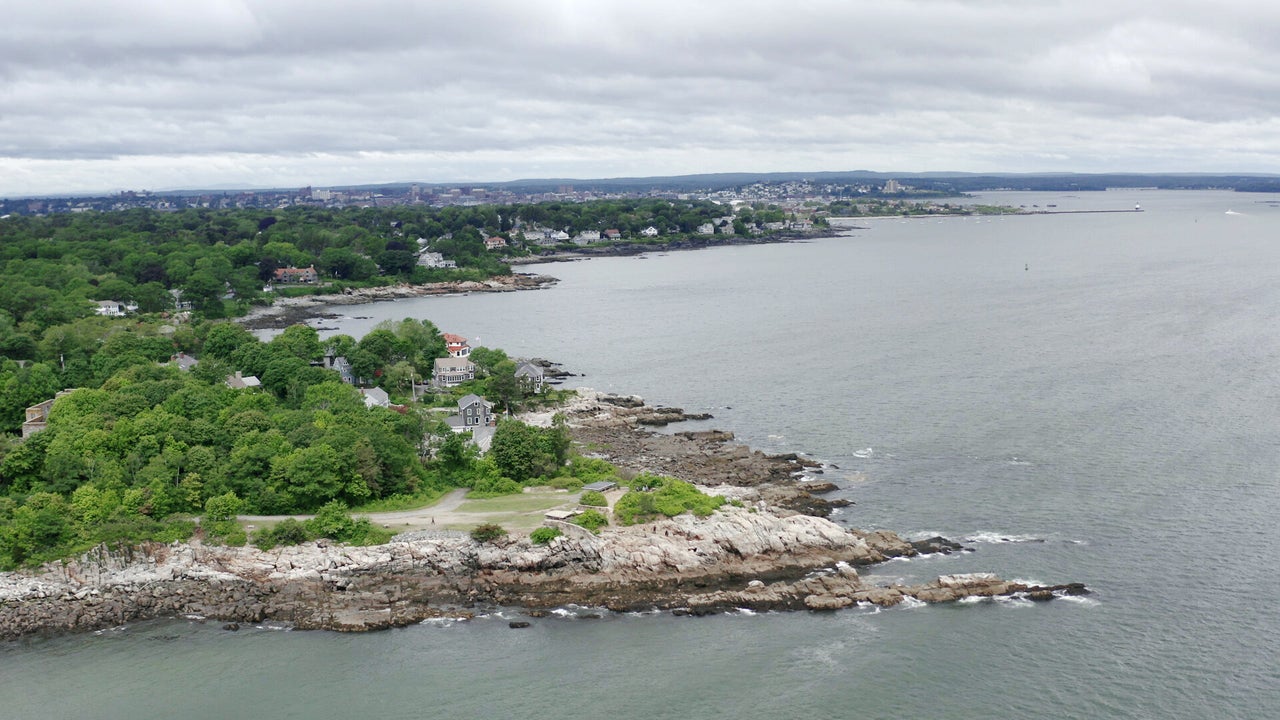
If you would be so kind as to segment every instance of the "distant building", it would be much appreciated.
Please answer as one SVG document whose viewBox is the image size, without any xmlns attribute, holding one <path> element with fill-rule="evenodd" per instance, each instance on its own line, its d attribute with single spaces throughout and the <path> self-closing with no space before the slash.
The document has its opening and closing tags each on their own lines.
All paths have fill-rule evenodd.
<svg viewBox="0 0 1280 720">
<path fill-rule="evenodd" d="M 504 238 L 495 236 L 484 239 L 486 249 L 491 251 L 497 249 L 507 247 L 507 242 Z"/>
<path fill-rule="evenodd" d="M 343 382 L 349 384 L 354 384 L 355 378 L 353 367 L 349 361 L 343 356 L 338 356 L 326 355 L 324 362 L 324 368 L 338 372 Z"/>
<path fill-rule="evenodd" d="M 359 391 L 363 397 L 364 402 L 367 408 L 378 407 L 388 408 L 391 404 L 388 394 L 380 388 L 375 387 L 373 388 L 362 388 Z"/>
<path fill-rule="evenodd" d="M 640 231 L 640 235 L 647 237 L 655 237 L 659 235 L 659 230 L 654 226 L 649 226 Z"/>
<path fill-rule="evenodd" d="M 696 233 L 702 235 L 713 235 L 715 231 L 715 225 L 709 222 L 699 225 L 695 230 Z"/>
<path fill-rule="evenodd" d="M 114 300 L 106 300 L 104 301 L 97 301 L 97 306 L 95 311 L 97 315 L 111 317 L 123 317 L 130 313 L 137 311 L 138 307 L 136 304 L 123 302 Z"/>
<path fill-rule="evenodd" d="M 417 265 L 429 268 L 457 268 L 456 261 L 450 260 L 446 260 L 440 252 L 422 252 L 417 259 Z"/>
<path fill-rule="evenodd" d="M 574 244 L 583 245 L 599 242 L 601 239 L 601 233 L 596 230 L 585 230 L 579 232 L 573 239 Z"/>
<path fill-rule="evenodd" d="M 469 356 L 471 349 L 466 338 L 452 333 L 445 333 L 441 335 L 446 344 L 446 350 L 451 357 L 459 358 Z"/>
<path fill-rule="evenodd" d="M 225 383 L 230 389 L 237 389 L 256 388 L 261 386 L 261 381 L 255 376 L 250 375 L 246 376 L 242 375 L 241 371 L 237 371 L 232 375 L 226 376 Z"/>
<path fill-rule="evenodd" d="M 276 269 L 273 274 L 274 281 L 281 283 L 297 283 L 312 284 L 318 281 L 318 274 L 313 265 L 306 268 L 288 267 Z"/>
<path fill-rule="evenodd" d="M 620 240 L 622 236 L 621 232 L 616 229 L 606 229 L 602 234 L 605 240 L 614 241 Z"/>
<path fill-rule="evenodd" d="M 515 376 L 523 388 L 528 392 L 540 392 L 543 388 L 545 384 L 545 374 L 542 368 L 532 363 L 526 361 L 520 363 L 515 372 Z"/>
<path fill-rule="evenodd" d="M 175 355 L 171 356 L 170 363 L 184 371 L 189 371 L 195 367 L 198 363 L 197 359 L 186 354 L 181 351 Z"/>
<path fill-rule="evenodd" d="M 898 193 L 903 191 L 903 187 L 895 179 L 890 179 L 884 184 L 882 192 L 888 194 Z"/>
<path fill-rule="evenodd" d="M 72 390 L 65 390 L 57 392 L 54 398 L 42 402 L 36 405 L 26 408 L 25 419 L 21 427 L 21 435 L 24 439 L 47 428 L 49 412 L 56 399 L 72 392 Z"/>
<path fill-rule="evenodd" d="M 438 388 L 454 387 L 475 378 L 475 364 L 466 358 L 459 357 L 435 358 L 433 372 L 433 385 Z"/>
<path fill-rule="evenodd" d="M 468 394 L 458 401 L 458 412 L 446 418 L 446 422 L 454 432 L 461 432 L 479 427 L 490 426 L 494 424 L 495 418 L 492 412 L 493 404 L 474 394 Z"/>
</svg>

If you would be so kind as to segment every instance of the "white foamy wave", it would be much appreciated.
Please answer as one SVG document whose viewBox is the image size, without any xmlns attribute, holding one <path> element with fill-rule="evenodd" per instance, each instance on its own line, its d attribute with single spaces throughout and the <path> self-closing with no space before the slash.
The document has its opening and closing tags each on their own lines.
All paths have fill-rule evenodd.
<svg viewBox="0 0 1280 720">
<path fill-rule="evenodd" d="M 1044 542 L 1043 538 L 1027 535 L 1008 534 L 985 531 L 981 531 L 961 538 L 964 542 L 995 544 L 1004 543 L 1025 543 Z"/>
<path fill-rule="evenodd" d="M 1015 608 L 1026 608 L 1034 606 L 1035 602 L 1023 597 L 1011 596 L 997 596 L 992 599 L 1000 605 Z"/>
<path fill-rule="evenodd" d="M 945 536 L 945 533 L 933 530 L 924 530 L 907 533 L 903 537 L 909 541 L 917 541 L 940 536 Z"/>
<path fill-rule="evenodd" d="M 1061 600 L 1065 601 L 1086 607 L 1094 607 L 1102 604 L 1098 600 L 1088 597 L 1076 595 L 1062 594 L 1055 593 L 1055 598 Z"/>
<path fill-rule="evenodd" d="M 458 618 L 450 617 L 434 617 L 432 618 L 427 618 L 419 622 L 419 625 L 442 627 L 450 627 L 460 621 Z"/>
<path fill-rule="evenodd" d="M 736 614 L 742 616 L 755 616 L 759 614 L 757 612 L 749 608 L 743 608 L 739 607 L 741 608 L 736 608 Z"/>
<path fill-rule="evenodd" d="M 1042 587 L 1046 584 L 1038 580 L 1021 578 L 1014 578 L 1009 582 L 1035 587 Z"/>
<path fill-rule="evenodd" d="M 960 598 L 957 602 L 961 604 L 977 604 L 989 600 L 989 598 L 975 595 L 971 595 Z"/>
<path fill-rule="evenodd" d="M 856 458 L 864 459 L 869 458 L 874 454 L 873 448 L 869 447 L 863 449 L 852 452 L 851 455 Z"/>
<path fill-rule="evenodd" d="M 182 617 L 187 620 L 199 622 L 202 622 L 206 620 L 206 617 L 202 615 L 194 613 L 184 614 Z"/>
<path fill-rule="evenodd" d="M 568 617 L 576 615 L 574 611 L 564 608 L 555 608 L 550 613 L 559 617 Z"/>
<path fill-rule="evenodd" d="M 929 604 L 914 597 L 904 595 L 901 602 L 898 605 L 906 609 L 914 609 L 925 608 Z"/>
</svg>

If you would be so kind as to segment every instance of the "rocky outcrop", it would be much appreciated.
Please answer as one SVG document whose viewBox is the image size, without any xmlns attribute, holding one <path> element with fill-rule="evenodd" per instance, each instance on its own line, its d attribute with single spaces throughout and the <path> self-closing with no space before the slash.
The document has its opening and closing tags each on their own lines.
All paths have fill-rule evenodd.
<svg viewBox="0 0 1280 720">
<path fill-rule="evenodd" d="M 98 628 L 150 617 L 199 616 L 233 624 L 280 620 L 304 629 L 368 630 L 400 626 L 436 616 L 467 616 L 476 603 L 546 608 L 572 603 L 622 610 L 661 608 L 700 614 L 733 607 L 827 610 L 864 602 L 891 605 L 908 595 L 929 602 L 948 602 L 970 595 L 1024 594 L 1037 598 L 1085 590 L 1081 587 L 1030 588 L 987 576 L 945 576 L 924 587 L 881 587 L 864 585 L 855 568 L 917 551 L 891 531 L 853 532 L 821 518 L 796 514 L 784 517 L 730 505 L 706 520 L 686 515 L 643 526 L 605 530 L 600 536 L 566 534 L 543 546 L 510 537 L 484 544 L 466 538 L 411 534 L 379 547 L 354 547 L 317 543 L 266 551 L 187 544 L 151 545 L 120 554 L 98 549 L 74 561 L 47 565 L 38 572 L 0 574 L 0 639 L 33 633 Z"/>
</svg>

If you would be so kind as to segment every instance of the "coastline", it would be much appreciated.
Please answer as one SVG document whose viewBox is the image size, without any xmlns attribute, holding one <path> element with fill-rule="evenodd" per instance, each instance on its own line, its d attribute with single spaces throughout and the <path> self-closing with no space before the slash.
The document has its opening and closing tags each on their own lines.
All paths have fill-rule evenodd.
<svg viewBox="0 0 1280 720">
<path fill-rule="evenodd" d="M 832 227 L 803 231 L 793 231 L 756 236 L 722 235 L 695 236 L 660 244 L 637 242 L 619 242 L 606 245 L 587 246 L 571 251 L 559 251 L 541 255 L 505 259 L 512 266 L 558 262 L 568 262 L 600 257 L 625 257 L 672 251 L 684 251 L 720 247 L 790 243 L 811 238 L 830 237 L 846 231 L 865 228 L 849 227 Z"/>
<path fill-rule="evenodd" d="M 642 525 L 604 528 L 598 536 L 577 528 L 543 546 L 511 535 L 485 544 L 453 533 L 421 531 L 398 536 L 385 546 L 351 547 L 323 541 L 265 551 L 191 543 L 155 544 L 113 552 L 100 547 L 79 558 L 24 572 L 0 573 L 0 639 L 96 629 L 154 617 L 195 616 L 225 622 L 229 631 L 242 622 L 281 621 L 300 629 L 362 631 L 402 626 L 441 616 L 468 618 L 477 607 L 516 606 L 533 616 L 569 603 L 618 611 L 660 610 L 679 615 L 702 615 L 735 608 L 759 610 L 835 610 L 857 604 L 895 605 L 910 597 L 925 602 L 951 602 L 966 597 L 1014 596 L 1040 600 L 1089 592 L 1082 584 L 1030 586 L 983 573 L 945 575 L 920 585 L 869 585 L 855 569 L 892 558 L 958 550 L 960 546 L 938 537 L 910 544 L 890 531 L 847 529 L 819 516 L 833 505 L 814 497 L 814 484 L 796 479 L 814 464 L 795 455 L 771 456 L 731 443 L 732 435 L 716 431 L 662 435 L 648 430 L 642 419 L 655 410 L 635 400 L 594 393 L 565 408 L 573 437 L 629 469 L 675 469 L 710 492 L 738 499 L 743 507 L 727 505 L 706 519 L 683 515 Z"/>
<path fill-rule="evenodd" d="M 484 281 L 450 281 L 417 285 L 401 284 L 380 287 L 351 289 L 341 294 L 314 295 L 274 299 L 272 305 L 256 307 L 246 315 L 235 320 L 250 330 L 279 329 L 311 319 L 323 319 L 331 316 L 323 309 L 334 306 L 344 306 L 407 298 L 475 293 L 510 292 L 541 289 L 556 284 L 560 279 L 551 276 L 523 273 L 514 273 L 510 275 L 494 277 Z"/>
</svg>

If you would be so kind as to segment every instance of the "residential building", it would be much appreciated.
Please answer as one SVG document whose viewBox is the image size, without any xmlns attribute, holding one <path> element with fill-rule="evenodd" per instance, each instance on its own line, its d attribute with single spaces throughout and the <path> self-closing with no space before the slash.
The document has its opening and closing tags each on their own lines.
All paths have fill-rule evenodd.
<svg viewBox="0 0 1280 720">
<path fill-rule="evenodd" d="M 130 313 L 137 311 L 138 307 L 136 304 L 123 302 L 115 300 L 107 300 L 103 301 L 97 301 L 96 313 L 101 316 L 116 317 L 123 317 Z"/>
<path fill-rule="evenodd" d="M 601 238 L 601 233 L 596 230 L 585 230 L 579 232 L 573 239 L 574 244 L 583 245 L 599 242 Z"/>
<path fill-rule="evenodd" d="M 185 355 L 185 353 L 181 351 L 175 355 L 171 356 L 170 363 L 176 366 L 181 370 L 185 371 L 189 371 L 195 367 L 198 363 L 197 359 L 193 357 Z"/>
<path fill-rule="evenodd" d="M 711 222 L 700 224 L 695 230 L 696 233 L 702 235 L 712 235 L 715 231 L 715 227 Z"/>
<path fill-rule="evenodd" d="M 387 408 L 391 406 L 389 395 L 385 391 L 380 388 L 375 387 L 373 388 L 363 388 L 359 389 L 367 408 L 378 407 Z"/>
<path fill-rule="evenodd" d="M 526 361 L 520 363 L 515 372 L 515 376 L 520 383 L 523 389 L 527 392 L 541 392 L 545 384 L 545 375 L 542 368 L 532 363 Z"/>
<path fill-rule="evenodd" d="M 430 268 L 457 268 L 456 261 L 450 260 L 446 260 L 441 253 L 425 251 L 418 256 L 417 263 L 420 266 Z"/>
<path fill-rule="evenodd" d="M 446 350 L 450 356 L 457 358 L 466 357 L 470 354 L 471 349 L 466 338 L 452 333 L 445 333 L 441 335 L 446 344 Z"/>
<path fill-rule="evenodd" d="M 324 359 L 324 368 L 338 372 L 343 382 L 349 384 L 355 384 L 355 379 L 353 367 L 349 361 L 343 356 L 338 356 L 326 355 Z"/>
<path fill-rule="evenodd" d="M 507 242 L 504 238 L 495 236 L 484 239 L 486 249 L 491 251 L 497 249 L 507 247 Z"/>
<path fill-rule="evenodd" d="M 72 392 L 72 390 L 62 390 L 55 394 L 54 398 L 42 402 L 36 405 L 26 408 L 25 419 L 21 427 L 21 435 L 24 439 L 47 428 L 49 412 L 56 399 Z"/>
<path fill-rule="evenodd" d="M 241 371 L 237 371 L 232 375 L 226 376 L 225 383 L 230 389 L 237 389 L 256 388 L 261 386 L 261 382 L 255 375 L 244 376 Z"/>
<path fill-rule="evenodd" d="M 654 226 L 649 226 L 640 231 L 640 235 L 647 237 L 655 237 L 659 235 L 659 230 Z"/>
<path fill-rule="evenodd" d="M 318 274 L 313 265 L 306 268 L 287 267 L 276 269 L 273 275 L 275 281 L 281 283 L 301 283 L 312 284 L 318 281 Z"/>
<path fill-rule="evenodd" d="M 622 235 L 620 231 L 616 229 L 606 229 L 603 233 L 604 239 L 610 241 L 616 241 L 621 239 Z"/>
<path fill-rule="evenodd" d="M 433 385 L 438 388 L 454 387 L 475 378 L 475 364 L 464 357 L 450 357 L 446 358 L 438 358 L 434 361 L 433 376 Z"/>
</svg>

